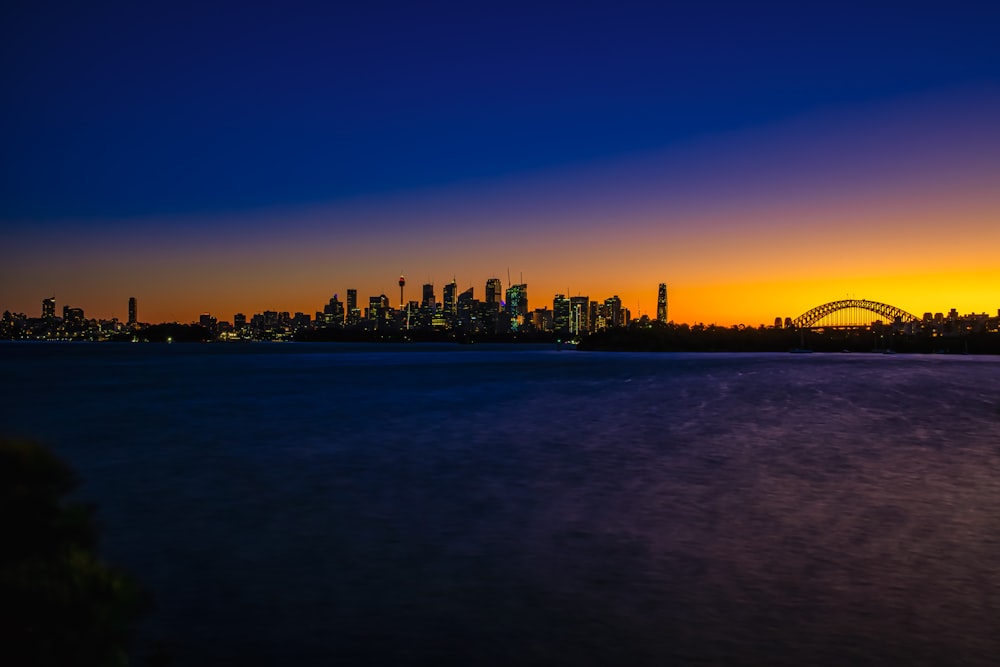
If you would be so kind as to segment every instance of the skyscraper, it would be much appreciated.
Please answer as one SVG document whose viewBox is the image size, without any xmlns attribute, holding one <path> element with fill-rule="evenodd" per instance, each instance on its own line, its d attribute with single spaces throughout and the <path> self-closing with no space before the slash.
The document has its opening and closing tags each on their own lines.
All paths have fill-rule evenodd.
<svg viewBox="0 0 1000 667">
<path fill-rule="evenodd" d="M 56 303 L 54 297 L 44 298 L 42 302 L 42 319 L 55 319 L 55 313 Z"/>
<path fill-rule="evenodd" d="M 499 278 L 491 278 L 487 280 L 485 290 L 485 303 L 490 304 L 499 304 L 502 299 L 502 284 Z"/>
<path fill-rule="evenodd" d="M 571 310 L 570 312 L 571 334 L 575 335 L 579 335 L 590 331 L 590 302 L 588 296 L 575 296 L 570 298 Z"/>
<path fill-rule="evenodd" d="M 434 288 L 433 284 L 424 284 L 422 288 L 422 295 L 421 308 L 432 311 L 434 310 L 436 306 L 435 301 Z"/>
<path fill-rule="evenodd" d="M 475 307 L 478 302 L 475 301 L 473 288 L 471 286 L 457 296 L 456 315 L 455 325 L 463 331 L 471 331 L 473 328 L 473 323 L 475 319 Z"/>
<path fill-rule="evenodd" d="M 391 308 L 389 299 L 386 295 L 382 294 L 378 296 L 372 296 L 369 298 L 368 319 L 369 323 L 377 329 L 391 319 Z"/>
<path fill-rule="evenodd" d="M 443 313 L 447 319 L 452 319 L 456 316 L 457 294 L 457 284 L 454 278 L 451 282 L 446 284 L 443 289 Z"/>
<path fill-rule="evenodd" d="M 555 294 L 553 304 L 553 322 L 554 330 L 558 335 L 567 336 L 570 334 L 570 324 L 571 302 L 564 294 Z"/>
<path fill-rule="evenodd" d="M 509 287 L 506 293 L 507 300 L 506 305 L 506 309 L 510 324 L 509 327 L 511 332 L 516 332 L 521 330 L 528 319 L 529 313 L 528 309 L 527 284 L 517 284 Z"/>
<path fill-rule="evenodd" d="M 487 280 L 485 288 L 485 300 L 483 309 L 484 315 L 484 326 L 485 330 L 491 333 L 500 333 L 504 331 L 501 314 L 503 290 L 501 282 L 499 278 L 491 278 Z"/>
<path fill-rule="evenodd" d="M 656 317 L 657 321 L 665 324 L 667 321 L 667 287 L 665 283 L 660 283 L 658 288 L 657 311 L 657 315 Z"/>
<path fill-rule="evenodd" d="M 355 325 L 359 323 L 361 319 L 361 312 L 358 306 L 357 295 L 357 289 L 349 289 L 348 288 L 346 298 L 347 323 L 351 325 Z"/>
<path fill-rule="evenodd" d="M 334 294 L 326 306 L 324 306 L 322 322 L 327 325 L 342 326 L 344 321 L 344 305 L 340 302 L 337 294 Z"/>
<path fill-rule="evenodd" d="M 606 299 L 604 303 L 606 308 L 607 326 L 612 327 L 617 327 L 624 326 L 622 315 L 621 301 L 618 295 L 614 295 L 610 298 Z"/>
<path fill-rule="evenodd" d="M 136 297 L 130 297 L 128 301 L 128 326 L 135 326 L 137 323 L 137 301 Z"/>
</svg>

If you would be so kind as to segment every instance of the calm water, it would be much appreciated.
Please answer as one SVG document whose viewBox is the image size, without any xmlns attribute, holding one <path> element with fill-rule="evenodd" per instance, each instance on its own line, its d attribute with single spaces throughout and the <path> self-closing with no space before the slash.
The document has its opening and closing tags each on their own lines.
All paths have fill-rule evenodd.
<svg viewBox="0 0 1000 667">
<path fill-rule="evenodd" d="M 861 355 L 714 355 L 577 353 L 538 348 L 306 345 L 111 345 L 3 344 L 0 357 L 6 387 L 0 410 L 3 431 L 46 441 L 84 477 L 83 496 L 100 504 L 106 557 L 132 570 L 154 593 L 158 608 L 144 625 L 144 638 L 168 643 L 177 665 L 254 664 L 554 664 L 989 665 L 1000 660 L 1000 358 Z"/>
</svg>

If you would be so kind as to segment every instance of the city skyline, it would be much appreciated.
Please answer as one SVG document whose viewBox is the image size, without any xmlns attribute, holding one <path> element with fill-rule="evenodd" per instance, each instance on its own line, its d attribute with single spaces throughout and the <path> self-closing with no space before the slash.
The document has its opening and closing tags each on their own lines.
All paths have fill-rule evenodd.
<svg viewBox="0 0 1000 667">
<path fill-rule="evenodd" d="M 0 308 L 32 315 L 45 295 L 86 308 L 88 316 L 125 321 L 127 298 L 139 296 L 143 321 L 196 321 L 203 311 L 226 316 L 278 308 L 309 313 L 348 287 L 395 301 L 400 268 L 411 287 L 455 279 L 481 296 L 486 279 L 528 283 L 536 295 L 618 295 L 633 312 L 656 316 L 658 282 L 669 282 L 671 321 L 755 325 L 800 314 L 817 304 L 853 296 L 879 299 L 919 315 L 923 311 L 994 312 L 1000 292 L 1000 125 L 1000 46 L 994 36 L 1000 5 L 969 2 L 942 8 L 872 4 L 826 9 L 726 3 L 711 8 L 587 7 L 414 7 L 397 2 L 370 8 L 263 8 L 209 3 L 192 16 L 181 6 L 154 10 L 119 2 L 93 9 L 24 5 L 0 26 L 5 88 L 14 102 L 1 108 L 0 221 L 6 253 L 0 268 Z"/>
<path fill-rule="evenodd" d="M 421 284 L 420 297 L 394 307 L 387 294 L 369 296 L 366 307 L 354 288 L 348 288 L 345 301 L 336 294 L 314 313 L 273 310 L 233 314 L 232 321 L 204 312 L 196 323 L 140 322 L 137 317 L 138 298 L 129 297 L 129 322 L 88 318 L 83 308 L 64 304 L 59 318 L 56 299 L 49 296 L 41 300 L 41 318 L 5 311 L 0 319 L 0 340 L 153 342 L 194 341 L 406 342 L 554 342 L 562 347 L 655 351 L 812 351 L 812 345 L 823 351 L 998 354 L 997 335 L 1000 330 L 1000 312 L 925 311 L 919 316 L 889 304 L 865 299 L 849 299 L 821 304 L 795 318 L 776 316 L 772 324 L 720 326 L 716 324 L 674 322 L 668 319 L 668 286 L 660 282 L 656 317 L 635 313 L 616 295 L 602 299 L 556 293 L 549 302 L 531 297 L 527 283 L 510 284 L 501 296 L 499 279 L 491 278 L 486 282 L 483 299 L 476 298 L 474 286 L 460 291 L 456 279 L 442 285 L 440 300 L 434 284 Z M 405 275 L 397 280 L 404 300 Z"/>
<path fill-rule="evenodd" d="M 528 283 L 509 284 L 505 289 L 499 278 L 492 277 L 487 280 L 481 293 L 474 286 L 460 287 L 455 278 L 440 286 L 440 299 L 436 283 L 424 283 L 408 299 L 405 293 L 406 277 L 401 274 L 397 282 L 400 292 L 400 303 L 395 305 L 385 293 L 367 296 L 368 308 L 363 298 L 359 301 L 357 288 L 346 288 L 343 299 L 340 292 L 334 292 L 328 301 L 314 310 L 292 312 L 278 306 L 251 312 L 253 317 L 271 314 L 310 325 L 353 325 L 386 317 L 407 328 L 408 316 L 437 314 L 447 318 L 449 329 L 463 304 L 521 318 L 530 323 L 533 317 L 548 317 L 547 328 L 568 328 L 576 334 L 593 328 L 588 326 L 580 327 L 580 313 L 612 303 L 622 311 L 622 322 L 608 326 L 627 326 L 633 322 L 687 325 L 721 326 L 716 322 L 692 322 L 676 321 L 668 315 L 668 284 L 661 281 L 657 286 L 656 312 L 634 310 L 615 293 L 602 297 L 556 293 L 548 299 L 530 296 Z M 803 318 L 811 320 L 821 319 L 833 327 L 846 326 L 843 316 L 832 316 L 836 312 L 851 308 L 860 309 L 847 318 L 855 326 L 868 326 L 866 318 L 891 324 L 894 317 L 882 313 L 881 309 L 919 321 L 941 321 L 946 311 L 948 319 L 969 318 L 977 321 L 1000 318 L 1000 309 L 962 312 L 957 308 L 908 310 L 883 302 L 853 297 L 823 302 L 796 316 L 776 315 L 772 323 L 775 328 L 794 326 L 790 322 Z M 4 315 L 23 320 L 66 320 L 114 323 L 131 327 L 173 323 L 186 324 L 180 320 L 143 321 L 138 318 L 138 299 L 134 296 L 128 297 L 126 321 L 117 317 L 85 316 L 85 309 L 78 304 L 62 303 L 62 318 L 57 313 L 58 304 L 55 296 L 41 298 L 39 317 L 27 312 L 4 310 Z M 237 328 L 249 321 L 247 313 L 242 311 L 232 312 L 230 321 L 225 313 L 204 311 L 187 324 L 210 322 Z M 770 327 L 771 323 L 750 324 L 743 322 L 731 326 Z M 517 333 L 517 325 L 507 332 Z M 864 313 L 858 320 L 857 313 Z"/>
</svg>

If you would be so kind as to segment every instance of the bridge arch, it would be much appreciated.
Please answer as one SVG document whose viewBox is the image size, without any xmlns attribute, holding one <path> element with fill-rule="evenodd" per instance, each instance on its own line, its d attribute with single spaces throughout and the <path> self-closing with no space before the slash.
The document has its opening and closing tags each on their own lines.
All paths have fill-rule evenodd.
<svg viewBox="0 0 1000 667">
<path fill-rule="evenodd" d="M 898 317 L 901 322 L 916 322 L 919 318 L 901 309 L 891 305 L 879 302 L 861 299 L 848 299 L 826 303 L 812 309 L 792 320 L 792 325 L 797 328 L 807 328 L 815 326 L 823 319 L 842 311 L 848 311 L 851 315 L 862 311 L 875 314 L 888 323 L 893 323 Z M 867 326 L 862 322 L 852 322 L 850 323 L 830 326 Z"/>
</svg>

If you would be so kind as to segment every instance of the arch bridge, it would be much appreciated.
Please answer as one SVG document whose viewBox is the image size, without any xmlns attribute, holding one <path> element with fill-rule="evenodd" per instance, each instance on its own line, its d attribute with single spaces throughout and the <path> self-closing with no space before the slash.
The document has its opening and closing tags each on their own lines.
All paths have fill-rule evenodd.
<svg viewBox="0 0 1000 667">
<path fill-rule="evenodd" d="M 811 309 L 791 321 L 794 328 L 842 327 L 840 328 L 867 327 L 873 323 L 872 314 L 877 315 L 877 319 L 889 324 L 899 319 L 902 323 L 919 321 L 917 317 L 899 308 L 888 304 L 862 299 L 848 299 L 826 303 Z"/>
</svg>

